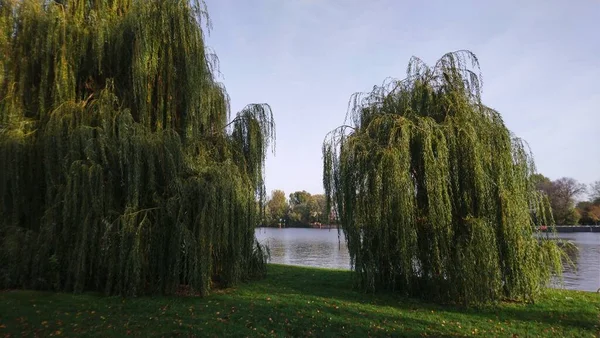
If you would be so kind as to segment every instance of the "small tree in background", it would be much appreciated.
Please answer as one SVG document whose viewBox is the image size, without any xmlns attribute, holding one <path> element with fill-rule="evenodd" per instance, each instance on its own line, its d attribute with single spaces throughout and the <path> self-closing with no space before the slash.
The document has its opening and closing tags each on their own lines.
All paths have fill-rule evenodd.
<svg viewBox="0 0 600 338">
<path fill-rule="evenodd" d="M 533 178 L 537 189 L 543 192 L 547 195 L 551 205 L 554 218 L 557 224 L 562 225 L 576 225 L 581 217 L 581 210 L 577 210 L 575 207 L 575 199 L 586 192 L 586 186 L 573 178 L 565 177 L 552 181 L 542 175 L 538 174 Z"/>
<path fill-rule="evenodd" d="M 589 188 L 590 194 L 590 196 L 592 201 L 600 203 L 600 180 L 598 181 L 593 182 L 595 183 L 590 184 L 590 190 Z"/>
<path fill-rule="evenodd" d="M 267 203 L 267 224 L 272 225 L 276 225 L 280 223 L 287 215 L 289 207 L 284 191 L 280 190 L 273 190 L 270 198 Z"/>
</svg>

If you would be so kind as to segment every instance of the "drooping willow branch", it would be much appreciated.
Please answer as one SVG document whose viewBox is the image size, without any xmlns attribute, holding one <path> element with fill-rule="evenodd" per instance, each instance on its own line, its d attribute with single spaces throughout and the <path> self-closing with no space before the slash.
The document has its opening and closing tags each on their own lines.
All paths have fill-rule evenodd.
<svg viewBox="0 0 600 338">
<path fill-rule="evenodd" d="M 546 198 L 536 191 L 530 178 L 535 171 L 533 160 L 523 141 L 512 136 L 504 124 L 499 113 L 481 103 L 481 80 L 477 58 L 468 50 L 445 54 L 431 69 L 416 57 L 409 62 L 407 79 L 401 80 L 388 79 L 368 93 L 355 93 L 351 98 L 345 125 L 330 132 L 323 145 L 324 169 L 324 186 L 328 202 L 338 213 L 347 240 L 357 284 L 365 290 L 392 289 L 408 295 L 443 301 L 467 303 L 483 303 L 504 298 L 532 299 L 547 282 L 551 274 L 561 272 L 560 250 L 553 241 L 539 241 L 534 236 L 534 225 L 554 224 Z"/>
<path fill-rule="evenodd" d="M 173 293 L 183 284 L 206 294 L 213 284 L 228 285 L 266 273 L 263 249 L 255 243 L 254 230 L 260 219 L 260 196 L 264 195 L 264 162 L 267 149 L 274 145 L 275 129 L 273 115 L 268 105 L 248 105 L 229 125 L 229 98 L 223 86 L 214 78 L 219 69 L 217 56 L 205 47 L 203 25 L 210 24 L 203 1 L 137 0 L 0 1 L 0 82 L 0 287 L 39 288 L 72 291 L 94 290 L 117 294 Z"/>
</svg>

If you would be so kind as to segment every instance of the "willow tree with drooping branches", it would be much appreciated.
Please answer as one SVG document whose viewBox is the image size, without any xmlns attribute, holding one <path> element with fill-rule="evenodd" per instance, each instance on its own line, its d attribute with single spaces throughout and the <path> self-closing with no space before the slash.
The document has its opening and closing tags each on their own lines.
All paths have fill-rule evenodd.
<svg viewBox="0 0 600 338">
<path fill-rule="evenodd" d="M 359 93 L 352 96 L 345 124 L 331 132 L 326 138 L 323 146 L 324 164 L 324 186 L 328 201 L 340 218 L 350 254 L 356 282 L 362 288 L 369 291 L 386 289 L 421 298 L 470 304 L 491 302 L 502 298 L 532 300 L 546 284 L 553 273 L 561 273 L 561 252 L 553 241 L 539 241 L 534 235 L 536 225 L 552 225 L 553 221 L 546 198 L 536 190 L 530 178 L 535 171 L 533 160 L 524 142 L 512 135 L 504 124 L 500 114 L 482 103 L 479 65 L 475 55 L 466 50 L 446 54 L 431 68 L 415 57 L 409 62 L 406 80 L 389 79 L 369 93 Z"/>
<path fill-rule="evenodd" d="M 231 118 L 226 90 L 216 79 L 217 59 L 206 47 L 203 29 L 210 26 L 204 4 L 197 0 L 62 0 L 0 0 L 0 202 L 0 286 L 76 291 L 95 290 L 113 294 L 134 295 L 152 293 L 175 293 L 181 286 L 206 295 L 215 283 L 226 286 L 266 273 L 263 249 L 256 243 L 254 235 L 265 193 L 263 178 L 265 156 L 274 139 L 274 121 L 269 105 L 251 104 Z"/>
</svg>

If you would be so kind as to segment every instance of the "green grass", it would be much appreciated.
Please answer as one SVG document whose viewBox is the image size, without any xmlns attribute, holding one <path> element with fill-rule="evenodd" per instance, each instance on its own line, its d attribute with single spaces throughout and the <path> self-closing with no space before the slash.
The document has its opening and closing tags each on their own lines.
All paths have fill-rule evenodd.
<svg viewBox="0 0 600 338">
<path fill-rule="evenodd" d="M 534 304 L 503 303 L 499 305 L 475 309 L 430 304 L 386 294 L 365 294 L 352 290 L 350 272 L 333 270 L 271 265 L 266 279 L 215 293 L 206 298 L 190 297 L 147 297 L 135 298 L 107 297 L 91 294 L 78 295 L 27 291 L 0 291 L 0 336 L 124 336 L 128 335 L 149 336 L 285 336 L 437 336 L 465 336 L 536 337 L 598 337 L 600 330 L 600 295 L 596 293 L 556 290 L 550 290 Z"/>
</svg>

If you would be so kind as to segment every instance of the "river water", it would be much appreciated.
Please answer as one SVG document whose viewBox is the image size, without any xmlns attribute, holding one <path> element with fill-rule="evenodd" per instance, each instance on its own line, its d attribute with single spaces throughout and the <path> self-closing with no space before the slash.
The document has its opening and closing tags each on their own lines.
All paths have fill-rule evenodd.
<svg viewBox="0 0 600 338">
<path fill-rule="evenodd" d="M 343 234 L 335 229 L 273 228 L 256 228 L 256 236 L 259 242 L 268 246 L 271 254 L 271 263 L 343 269 L 350 269 L 350 260 L 349 255 Z M 574 266 L 565 265 L 565 269 L 563 277 L 565 289 L 595 291 L 600 288 L 600 233 L 582 233 L 558 233 L 559 238 L 570 240 L 580 249 L 570 256 Z"/>
</svg>

